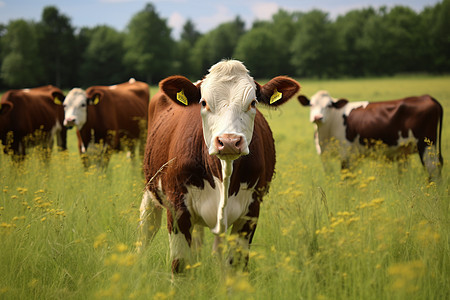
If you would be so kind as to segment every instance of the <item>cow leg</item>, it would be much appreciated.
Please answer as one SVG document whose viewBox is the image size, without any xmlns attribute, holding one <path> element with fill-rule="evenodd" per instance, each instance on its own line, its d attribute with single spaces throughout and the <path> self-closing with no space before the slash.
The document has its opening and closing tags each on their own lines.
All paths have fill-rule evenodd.
<svg viewBox="0 0 450 300">
<path fill-rule="evenodd" d="M 441 176 L 442 163 L 442 158 L 435 144 L 426 145 L 425 143 L 418 143 L 418 149 L 422 164 L 423 164 L 429 175 L 429 180 L 433 181 L 438 180 Z"/>
<path fill-rule="evenodd" d="M 143 250 L 154 237 L 158 231 L 161 225 L 162 208 L 154 197 L 150 191 L 146 190 L 144 193 L 141 204 L 140 209 L 139 235 L 139 239 L 137 243 L 137 251 L 142 252 Z"/>
<path fill-rule="evenodd" d="M 260 201 L 256 200 L 251 203 L 249 207 L 249 211 L 246 216 L 245 216 L 234 223 L 231 232 L 232 236 L 235 236 L 230 241 L 230 253 L 227 259 L 228 263 L 233 266 L 238 267 L 242 267 L 246 271 L 248 266 L 249 254 L 249 250 L 257 225 L 257 221 L 259 216 L 260 206 Z"/>
<path fill-rule="evenodd" d="M 185 269 L 186 264 L 190 263 L 192 259 L 191 255 L 192 229 L 191 217 L 189 212 L 183 203 L 181 206 L 175 209 L 167 209 L 167 218 L 170 248 L 170 254 L 172 261 L 172 274 L 179 273 Z M 175 220 L 173 216 L 177 216 Z"/>
<path fill-rule="evenodd" d="M 200 253 L 204 238 L 204 227 L 199 225 L 194 225 L 194 228 L 192 232 L 192 242 L 191 247 L 194 253 Z"/>
</svg>

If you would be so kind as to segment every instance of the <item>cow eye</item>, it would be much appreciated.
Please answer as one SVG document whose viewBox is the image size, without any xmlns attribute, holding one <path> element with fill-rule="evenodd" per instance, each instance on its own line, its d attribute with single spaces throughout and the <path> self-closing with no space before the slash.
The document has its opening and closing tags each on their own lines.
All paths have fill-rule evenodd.
<svg viewBox="0 0 450 300">
<path fill-rule="evenodd" d="M 204 99 L 202 99 L 201 98 L 200 103 L 202 107 L 203 108 L 204 108 L 209 111 L 210 109 L 208 104 L 206 100 Z"/>
<path fill-rule="evenodd" d="M 253 100 L 253 102 L 252 100 L 247 110 L 248 111 L 252 110 L 250 109 L 255 109 L 258 102 L 257 100 Z"/>
</svg>

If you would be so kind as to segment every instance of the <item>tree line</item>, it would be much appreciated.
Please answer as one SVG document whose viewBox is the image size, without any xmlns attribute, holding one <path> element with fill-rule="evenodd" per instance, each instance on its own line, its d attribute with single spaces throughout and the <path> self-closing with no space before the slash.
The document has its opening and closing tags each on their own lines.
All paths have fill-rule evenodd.
<svg viewBox="0 0 450 300">
<path fill-rule="evenodd" d="M 267 78 L 281 74 L 295 77 L 330 78 L 392 75 L 402 73 L 422 73 L 441 74 L 450 72 L 450 0 L 445 0 L 427 8 L 418 13 L 406 6 L 368 8 L 353 10 L 332 20 L 327 12 L 316 10 L 305 12 L 289 12 L 281 9 L 268 21 L 255 21 L 247 31 L 243 20 L 238 16 L 232 21 L 221 24 L 209 32 L 201 34 L 191 20 L 187 21 L 178 40 L 173 39 L 166 19 L 159 16 L 155 6 L 150 3 L 132 17 L 123 32 L 106 25 L 78 28 L 72 26 L 70 17 L 62 13 L 54 6 L 45 7 L 38 22 L 21 19 L 11 21 L 7 24 L 0 24 L 0 89 L 17 88 L 51 84 L 64 88 L 118 83 L 127 80 L 131 77 L 154 84 L 168 75 L 182 74 L 194 81 L 201 78 L 210 66 L 224 58 L 234 58 L 244 61 L 254 78 Z"/>
</svg>

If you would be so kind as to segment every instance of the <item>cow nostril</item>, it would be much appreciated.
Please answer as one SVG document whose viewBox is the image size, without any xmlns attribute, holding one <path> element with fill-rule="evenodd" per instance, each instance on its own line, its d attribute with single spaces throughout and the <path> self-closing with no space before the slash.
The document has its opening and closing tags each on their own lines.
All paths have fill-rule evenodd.
<svg viewBox="0 0 450 300">
<path fill-rule="evenodd" d="M 239 147 L 241 143 L 242 138 L 239 138 L 236 142 L 235 144 L 236 148 L 240 148 Z"/>
</svg>

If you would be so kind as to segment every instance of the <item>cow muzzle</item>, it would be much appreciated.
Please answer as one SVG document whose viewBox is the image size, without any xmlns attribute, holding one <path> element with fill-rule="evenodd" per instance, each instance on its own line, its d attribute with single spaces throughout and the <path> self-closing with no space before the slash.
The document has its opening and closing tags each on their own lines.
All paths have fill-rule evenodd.
<svg viewBox="0 0 450 300">
<path fill-rule="evenodd" d="M 316 114 L 313 118 L 313 121 L 311 122 L 315 123 L 319 123 L 323 121 L 323 115 L 319 114 L 317 116 Z"/>
<path fill-rule="evenodd" d="M 248 154 L 248 146 L 245 137 L 240 135 L 234 134 L 223 134 L 218 136 L 214 139 L 214 143 L 215 153 L 209 153 L 217 155 L 219 159 L 228 160 L 234 160 L 240 157 L 240 156 Z"/>
<path fill-rule="evenodd" d="M 63 125 L 68 128 L 70 129 L 71 128 L 75 126 L 76 126 L 76 119 L 74 118 L 68 118 L 64 119 Z"/>
</svg>

